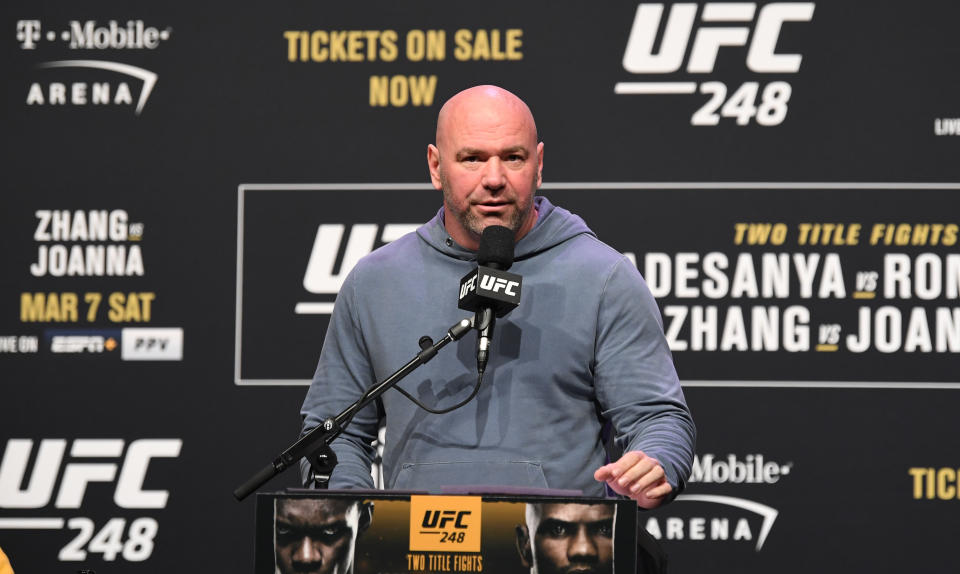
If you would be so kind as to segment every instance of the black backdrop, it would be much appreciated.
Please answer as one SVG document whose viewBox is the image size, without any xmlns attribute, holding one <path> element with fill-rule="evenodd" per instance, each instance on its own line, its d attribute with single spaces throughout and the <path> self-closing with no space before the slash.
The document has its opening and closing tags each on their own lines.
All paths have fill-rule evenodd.
<svg viewBox="0 0 960 574">
<path fill-rule="evenodd" d="M 634 256 L 661 301 L 679 373 L 700 432 L 696 473 L 685 499 L 648 515 L 647 528 L 664 541 L 676 572 L 948 571 L 958 502 L 957 377 L 960 325 L 957 219 L 960 84 L 956 77 L 958 8 L 937 1 L 903 4 L 847 0 L 827 3 L 696 3 L 688 45 L 665 35 L 665 18 L 691 9 L 665 3 L 652 55 L 676 48 L 684 55 L 671 72 L 645 73 L 641 51 L 626 53 L 629 38 L 641 46 L 653 3 L 494 2 L 472 7 L 431 2 L 283 3 L 232 6 L 46 2 L 4 2 L 3 194 L 0 206 L 0 421 L 0 544 L 18 571 L 160 572 L 183 568 L 248 570 L 252 565 L 253 502 L 234 503 L 230 491 L 296 437 L 298 410 L 327 326 L 320 304 L 332 302 L 341 265 L 321 266 L 323 253 L 369 250 L 435 213 L 441 198 L 429 186 L 424 160 L 439 104 L 464 87 L 489 81 L 511 89 L 531 105 L 546 147 L 543 195 L 581 214 L 604 241 Z M 688 68 L 724 37 L 713 66 Z M 635 94 L 655 82 L 692 93 Z M 418 39 L 441 38 L 420 59 Z M 270 489 L 295 484 L 292 473 L 270 482 Z M 321 230 L 341 239 L 314 245 Z"/>
</svg>

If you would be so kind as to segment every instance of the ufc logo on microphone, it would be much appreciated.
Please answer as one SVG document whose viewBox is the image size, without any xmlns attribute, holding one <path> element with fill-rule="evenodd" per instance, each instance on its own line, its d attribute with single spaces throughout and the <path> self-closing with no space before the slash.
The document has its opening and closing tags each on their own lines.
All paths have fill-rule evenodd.
<svg viewBox="0 0 960 574">
<path fill-rule="evenodd" d="M 471 292 L 475 291 L 476 287 L 476 280 L 477 278 L 475 274 L 474 276 L 470 277 L 466 282 L 461 285 L 461 289 L 460 293 L 459 298 L 462 299 Z"/>
<path fill-rule="evenodd" d="M 481 289 L 495 293 L 499 293 L 502 289 L 505 295 L 516 296 L 517 294 L 515 288 L 519 286 L 519 282 L 515 281 L 509 281 L 499 277 L 495 277 L 491 275 L 485 275 L 481 277 L 480 287 Z"/>
</svg>

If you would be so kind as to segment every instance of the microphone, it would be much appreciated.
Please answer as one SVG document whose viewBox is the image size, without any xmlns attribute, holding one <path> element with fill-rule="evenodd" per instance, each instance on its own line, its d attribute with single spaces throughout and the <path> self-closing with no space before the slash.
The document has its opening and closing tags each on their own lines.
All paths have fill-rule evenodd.
<svg viewBox="0 0 960 574">
<path fill-rule="evenodd" d="M 478 329 L 477 348 L 477 367 L 479 375 L 484 372 L 489 356 L 489 348 L 496 319 L 503 316 L 519 304 L 522 284 L 522 276 L 507 272 L 513 262 L 514 240 L 514 232 L 504 226 L 487 226 L 482 232 L 478 252 L 478 267 L 467 274 L 460 280 L 460 292 L 458 308 L 475 312 L 474 326 Z"/>
</svg>

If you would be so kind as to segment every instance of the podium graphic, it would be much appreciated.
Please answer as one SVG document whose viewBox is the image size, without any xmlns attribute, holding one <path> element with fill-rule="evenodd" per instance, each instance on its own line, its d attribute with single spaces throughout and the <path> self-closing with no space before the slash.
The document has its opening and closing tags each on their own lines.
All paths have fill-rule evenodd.
<svg viewBox="0 0 960 574">
<path fill-rule="evenodd" d="M 257 493 L 256 505 L 255 573 L 260 574 L 291 574 L 297 572 L 330 572 L 362 574 L 463 573 L 529 574 L 534 564 L 540 574 L 566 570 L 602 574 L 636 572 L 637 511 L 635 501 L 561 496 L 501 495 L 434 495 L 390 492 L 301 490 L 281 493 Z"/>
</svg>

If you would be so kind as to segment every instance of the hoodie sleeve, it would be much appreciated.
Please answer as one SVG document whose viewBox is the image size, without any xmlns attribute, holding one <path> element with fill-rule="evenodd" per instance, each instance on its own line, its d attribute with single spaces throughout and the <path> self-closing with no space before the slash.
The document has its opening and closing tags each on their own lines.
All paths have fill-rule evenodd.
<svg viewBox="0 0 960 574">
<path fill-rule="evenodd" d="M 636 267 L 625 257 L 615 264 L 606 280 L 599 306 L 595 355 L 595 386 L 603 416 L 614 425 L 616 445 L 625 451 L 639 450 L 660 461 L 673 488 L 673 496 L 683 490 L 691 469 L 696 432 L 690 411 L 687 406 L 663 331 L 662 319 L 655 301 Z"/>
<path fill-rule="evenodd" d="M 376 382 L 363 339 L 362 326 L 355 311 L 357 303 L 355 286 L 361 272 L 358 265 L 350 272 L 338 294 L 321 352 L 319 363 L 301 409 L 302 423 L 301 436 L 327 419 L 335 416 L 360 398 L 364 392 Z M 329 483 L 330 488 L 374 488 L 371 467 L 376 454 L 373 443 L 377 436 L 379 422 L 376 405 L 372 403 L 357 413 L 341 435 L 330 445 L 339 460 Z M 301 479 L 308 486 L 309 462 L 301 459 Z"/>
</svg>

